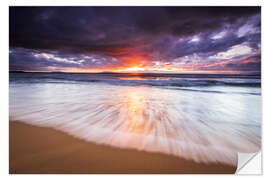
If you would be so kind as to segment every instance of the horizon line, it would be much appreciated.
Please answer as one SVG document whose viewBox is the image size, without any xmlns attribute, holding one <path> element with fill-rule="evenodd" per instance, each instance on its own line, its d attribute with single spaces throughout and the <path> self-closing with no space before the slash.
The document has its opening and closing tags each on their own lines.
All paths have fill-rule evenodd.
<svg viewBox="0 0 270 180">
<path fill-rule="evenodd" d="M 140 72 L 142 71 L 134 72 L 117 72 L 107 71 L 97 72 L 73 71 L 67 72 L 69 71 L 37 71 L 19 70 L 9 70 L 9 73 L 65 73 L 84 74 L 107 74 L 105 73 L 112 74 L 229 74 L 239 74 L 237 75 L 244 74 L 250 74 L 248 75 L 257 74 L 255 75 L 261 74 L 261 71 L 219 71 L 221 72 L 215 71 L 206 71 L 182 72 Z"/>
</svg>

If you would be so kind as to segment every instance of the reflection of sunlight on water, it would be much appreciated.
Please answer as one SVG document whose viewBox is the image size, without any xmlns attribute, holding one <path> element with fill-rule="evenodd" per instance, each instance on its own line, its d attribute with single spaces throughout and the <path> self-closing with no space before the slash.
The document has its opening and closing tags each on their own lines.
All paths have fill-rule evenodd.
<svg viewBox="0 0 270 180">
<path fill-rule="evenodd" d="M 129 127 L 127 128 L 127 132 L 133 132 L 138 133 L 143 132 L 143 129 L 142 129 L 144 122 L 145 124 L 145 120 L 143 117 L 143 112 L 144 106 L 142 97 L 145 97 L 145 94 L 142 93 L 147 93 L 142 90 L 138 88 L 134 88 L 134 90 L 132 91 L 128 91 L 127 94 L 127 101 L 124 105 L 123 107 L 127 114 L 127 116 L 126 120 L 129 121 Z"/>
<path fill-rule="evenodd" d="M 123 76 L 118 78 L 120 80 L 154 80 L 158 81 L 159 80 L 169 80 L 172 78 L 166 77 L 143 77 L 134 75 L 132 76 L 125 76 L 127 77 Z"/>
<path fill-rule="evenodd" d="M 106 144 L 123 148 L 134 148 L 147 151 L 156 151 L 171 154 L 200 162 L 219 162 L 236 165 L 236 152 L 252 152 L 257 151 L 260 147 L 260 125 L 261 113 L 260 115 L 261 101 L 260 96 L 213 93 L 205 93 L 158 88 L 143 86 L 126 87 L 92 83 L 91 85 L 65 84 L 46 84 L 19 86 L 10 86 L 10 114 L 11 118 L 36 125 L 52 127 L 66 132 L 77 137 L 98 143 Z M 254 108 L 247 108 L 251 102 Z"/>
<path fill-rule="evenodd" d="M 146 80 L 146 78 L 138 76 L 129 76 L 125 77 L 119 77 L 119 80 Z"/>
</svg>

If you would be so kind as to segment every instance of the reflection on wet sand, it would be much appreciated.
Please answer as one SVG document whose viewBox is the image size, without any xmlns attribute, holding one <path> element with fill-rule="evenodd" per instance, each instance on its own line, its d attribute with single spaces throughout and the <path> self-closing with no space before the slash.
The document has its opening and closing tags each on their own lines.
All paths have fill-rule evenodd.
<svg viewBox="0 0 270 180">
<path fill-rule="evenodd" d="M 126 87 L 120 86 L 112 86 L 99 84 L 87 85 L 44 84 L 34 87 L 28 86 L 20 87 L 24 89 L 21 92 L 19 87 L 10 89 L 10 115 L 13 119 L 36 125 L 52 127 L 66 132 L 80 138 L 93 142 L 110 145 L 122 148 L 134 148 L 140 150 L 159 152 L 170 154 L 199 162 L 219 162 L 232 165 L 236 165 L 236 152 L 256 152 L 260 147 L 260 126 L 252 122 L 261 118 L 258 109 L 247 109 L 248 102 L 258 105 L 253 107 L 260 108 L 260 99 L 255 96 L 231 95 L 229 99 L 227 94 L 210 94 L 188 91 L 165 89 L 143 86 Z"/>
</svg>

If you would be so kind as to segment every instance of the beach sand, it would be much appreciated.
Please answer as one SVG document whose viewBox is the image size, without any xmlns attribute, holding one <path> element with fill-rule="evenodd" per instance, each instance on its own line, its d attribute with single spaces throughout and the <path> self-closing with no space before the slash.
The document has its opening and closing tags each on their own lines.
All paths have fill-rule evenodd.
<svg viewBox="0 0 270 180">
<path fill-rule="evenodd" d="M 174 156 L 157 153 L 153 153 L 127 149 L 121 149 L 103 145 L 99 145 L 75 138 L 67 134 L 50 128 L 38 127 L 15 121 L 10 121 L 9 126 L 9 173 L 14 174 L 83 174 L 87 173 L 92 174 L 130 174 L 142 173 L 145 174 L 174 174 L 183 173 L 187 174 L 200 173 L 212 173 L 216 174 L 223 173 L 235 173 L 236 167 L 218 164 L 208 164 L 196 163 L 192 161 L 179 158 Z"/>
</svg>

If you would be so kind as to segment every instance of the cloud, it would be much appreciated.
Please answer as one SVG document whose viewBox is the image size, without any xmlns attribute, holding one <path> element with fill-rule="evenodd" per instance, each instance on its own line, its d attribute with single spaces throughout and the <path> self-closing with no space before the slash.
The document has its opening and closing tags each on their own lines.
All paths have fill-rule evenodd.
<svg viewBox="0 0 270 180">
<path fill-rule="evenodd" d="M 85 61 L 83 59 L 75 61 L 73 60 L 76 58 L 67 58 L 55 56 L 54 54 L 46 53 L 32 53 L 33 56 L 37 58 L 45 59 L 50 61 L 54 61 L 66 63 L 71 64 L 81 64 Z"/>
<path fill-rule="evenodd" d="M 231 58 L 243 55 L 250 54 L 252 53 L 252 48 L 248 47 L 250 46 L 244 45 L 240 44 L 242 45 L 236 45 L 231 47 L 231 48 L 224 52 L 220 52 L 215 55 L 209 57 L 209 59 L 216 59 L 218 60 L 231 59 Z"/>
</svg>

